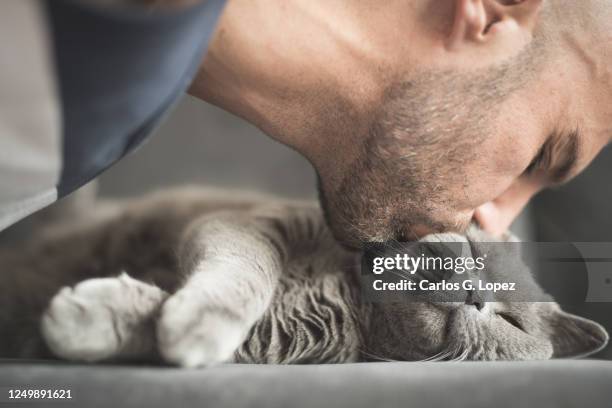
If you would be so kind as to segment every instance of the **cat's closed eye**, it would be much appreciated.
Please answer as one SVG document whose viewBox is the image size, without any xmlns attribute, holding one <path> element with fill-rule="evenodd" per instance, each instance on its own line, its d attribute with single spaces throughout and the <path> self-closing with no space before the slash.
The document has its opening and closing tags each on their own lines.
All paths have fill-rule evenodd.
<svg viewBox="0 0 612 408">
<path fill-rule="evenodd" d="M 520 324 L 518 320 L 509 314 L 508 313 L 498 312 L 497 315 L 501 318 L 503 319 L 511 325 L 522 331 L 525 331 L 521 324 Z"/>
</svg>

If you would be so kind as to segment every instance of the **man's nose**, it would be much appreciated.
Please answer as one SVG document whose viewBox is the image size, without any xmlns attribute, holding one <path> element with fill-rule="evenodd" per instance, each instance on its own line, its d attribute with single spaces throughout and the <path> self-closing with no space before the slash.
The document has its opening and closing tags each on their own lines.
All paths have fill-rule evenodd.
<svg viewBox="0 0 612 408">
<path fill-rule="evenodd" d="M 475 210 L 473 218 L 479 224 L 482 229 L 495 236 L 499 236 L 507 231 L 512 223 L 528 203 L 532 197 L 540 191 L 541 187 L 539 184 L 528 180 L 517 180 L 509 189 L 495 199 L 481 205 Z"/>
</svg>

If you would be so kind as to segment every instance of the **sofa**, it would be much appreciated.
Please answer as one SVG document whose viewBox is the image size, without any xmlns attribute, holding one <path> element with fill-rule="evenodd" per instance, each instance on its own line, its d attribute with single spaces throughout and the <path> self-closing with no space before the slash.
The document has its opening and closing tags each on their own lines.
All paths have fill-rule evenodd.
<svg viewBox="0 0 612 408">
<path fill-rule="evenodd" d="M 72 401 L 46 401 L 13 403 L 19 407 L 89 407 L 93 408 L 130 407 L 164 408 L 171 407 L 260 407 L 264 408 L 337 407 L 357 408 L 416 407 L 463 407 L 467 408 L 488 407 L 503 408 L 507 407 L 544 408 L 579 407 L 609 407 L 612 400 L 612 362 L 597 360 L 556 360 L 544 362 L 380 363 L 298 366 L 224 365 L 198 370 L 153 367 L 97 366 L 33 363 L 9 363 L 0 366 L 0 389 L 6 390 L 7 386 L 72 389 Z M 5 396 L 0 398 L 0 407 L 7 406 L 6 391 Z"/>
</svg>

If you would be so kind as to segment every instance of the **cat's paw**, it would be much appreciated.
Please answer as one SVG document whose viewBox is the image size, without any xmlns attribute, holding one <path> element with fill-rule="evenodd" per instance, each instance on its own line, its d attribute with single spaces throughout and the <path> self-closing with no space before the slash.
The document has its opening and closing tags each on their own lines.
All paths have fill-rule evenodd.
<svg viewBox="0 0 612 408">
<path fill-rule="evenodd" d="M 140 342 L 145 341 L 136 338 L 136 336 L 143 337 L 141 332 L 147 318 L 159 308 L 165 297 L 165 293 L 158 288 L 131 278 L 124 274 L 119 277 L 91 279 L 81 282 L 73 288 L 67 287 L 60 290 L 52 300 L 41 321 L 41 330 L 47 345 L 56 356 L 70 360 L 91 362 L 106 360 L 124 354 Z"/>
<path fill-rule="evenodd" d="M 163 359 L 167 362 L 189 368 L 201 367 L 231 361 L 235 352 L 245 339 L 247 330 L 243 321 L 228 311 L 219 306 L 209 306 L 196 294 L 185 291 L 180 291 L 169 298 L 162 308 L 162 314 L 157 326 L 158 349 Z"/>
</svg>

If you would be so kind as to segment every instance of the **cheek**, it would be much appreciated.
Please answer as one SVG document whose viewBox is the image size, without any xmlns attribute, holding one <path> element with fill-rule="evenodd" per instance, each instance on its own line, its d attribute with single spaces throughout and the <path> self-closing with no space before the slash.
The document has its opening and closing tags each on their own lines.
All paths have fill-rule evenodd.
<svg viewBox="0 0 612 408">
<path fill-rule="evenodd" d="M 448 313 L 441 309 L 427 305 L 414 303 L 420 306 L 411 313 L 415 317 L 406 322 L 411 326 L 409 329 L 411 333 L 417 333 L 420 338 L 415 340 L 423 342 L 422 344 L 431 351 L 438 350 L 444 345 L 446 334 L 446 327 L 448 320 Z"/>
</svg>

